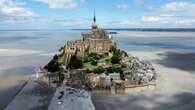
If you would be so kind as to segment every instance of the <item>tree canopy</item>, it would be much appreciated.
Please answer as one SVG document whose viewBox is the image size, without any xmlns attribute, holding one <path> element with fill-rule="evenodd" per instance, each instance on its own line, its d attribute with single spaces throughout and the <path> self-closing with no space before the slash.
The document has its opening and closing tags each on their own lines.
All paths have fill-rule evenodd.
<svg viewBox="0 0 195 110">
<path fill-rule="evenodd" d="M 51 61 L 44 67 L 46 69 L 50 72 L 55 72 L 60 70 L 60 67 L 58 66 L 60 66 L 57 60 L 58 60 L 58 56 L 56 54 Z"/>
<path fill-rule="evenodd" d="M 82 59 L 77 56 L 78 55 L 73 55 L 72 57 L 71 55 L 70 61 L 67 67 L 71 69 L 75 69 L 82 68 L 83 64 Z"/>
</svg>

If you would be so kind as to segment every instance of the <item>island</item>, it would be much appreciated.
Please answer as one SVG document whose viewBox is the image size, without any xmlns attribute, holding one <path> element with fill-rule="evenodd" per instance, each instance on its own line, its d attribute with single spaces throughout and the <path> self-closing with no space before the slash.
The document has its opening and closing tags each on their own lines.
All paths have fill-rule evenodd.
<svg viewBox="0 0 195 110">
<path fill-rule="evenodd" d="M 123 94 L 128 94 L 132 92 L 135 92 L 147 90 L 153 90 L 156 86 L 156 82 L 158 78 L 158 74 L 153 66 L 150 61 L 136 57 L 124 51 L 118 47 L 114 39 L 113 35 L 118 33 L 108 32 L 104 29 L 98 27 L 96 23 L 96 17 L 94 13 L 94 16 L 90 32 L 81 33 L 81 37 L 78 39 L 66 42 L 46 65 L 38 69 L 34 77 L 31 78 L 25 83 L 23 88 L 18 93 L 14 99 L 6 108 L 6 110 L 11 110 L 17 108 L 18 110 L 23 109 L 30 109 L 35 110 L 39 109 L 44 110 L 62 110 L 66 109 L 71 110 L 95 110 L 95 107 L 92 101 L 92 97 L 96 94 L 104 94 L 108 95 Z M 19 99 L 22 102 L 18 102 Z"/>
<path fill-rule="evenodd" d="M 36 78 L 48 84 L 49 87 L 56 88 L 56 92 L 49 105 L 49 110 L 52 110 L 57 107 L 59 110 L 67 108 L 70 109 L 77 109 L 74 107 L 80 107 L 77 105 L 85 105 L 78 109 L 85 110 L 92 110 L 94 109 L 93 105 L 91 101 L 91 93 L 104 93 L 108 94 L 129 93 L 133 91 L 141 91 L 147 89 L 154 89 L 155 87 L 158 74 L 152 64 L 147 60 L 141 59 L 126 52 L 118 48 L 116 43 L 113 38 L 113 34 L 104 30 L 104 29 L 98 27 L 96 23 L 96 18 L 94 13 L 93 21 L 90 32 L 81 33 L 80 39 L 78 39 L 66 42 L 53 57 L 44 67 L 39 69 L 36 74 Z"/>
</svg>

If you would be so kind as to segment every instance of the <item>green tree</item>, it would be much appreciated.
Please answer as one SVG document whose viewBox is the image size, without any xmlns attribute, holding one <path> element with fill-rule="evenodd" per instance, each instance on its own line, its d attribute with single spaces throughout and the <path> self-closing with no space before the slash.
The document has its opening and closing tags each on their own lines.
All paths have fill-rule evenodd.
<svg viewBox="0 0 195 110">
<path fill-rule="evenodd" d="M 99 67 L 95 68 L 93 72 L 99 74 L 106 72 L 105 71 L 105 69 L 101 66 L 97 66 Z"/>
<path fill-rule="evenodd" d="M 96 60 L 92 60 L 91 62 L 91 66 L 92 65 L 96 66 L 97 65 L 97 61 Z"/>
<path fill-rule="evenodd" d="M 91 73 L 92 71 L 88 68 L 84 70 L 84 73 Z"/>
<path fill-rule="evenodd" d="M 121 65 L 117 64 L 113 65 L 112 66 L 112 71 L 115 72 L 119 73 L 123 71 L 122 70 Z"/>
<path fill-rule="evenodd" d="M 114 54 L 111 58 L 111 63 L 114 64 L 119 64 L 121 59 L 120 56 Z"/>
<path fill-rule="evenodd" d="M 70 61 L 67 67 L 71 69 L 75 69 L 82 68 L 83 64 L 82 59 L 81 61 L 81 57 L 80 59 L 77 55 L 73 55 L 72 57 L 71 55 Z"/>
<path fill-rule="evenodd" d="M 111 65 L 113 66 L 106 69 L 107 73 L 111 73 L 115 72 L 119 73 L 123 71 L 122 70 L 121 65 L 117 64 L 113 65 Z"/>
<path fill-rule="evenodd" d="M 56 55 L 55 54 L 53 58 L 44 68 L 46 69 L 50 72 L 55 72 L 60 70 L 60 66 L 58 62 L 58 56 Z"/>
</svg>

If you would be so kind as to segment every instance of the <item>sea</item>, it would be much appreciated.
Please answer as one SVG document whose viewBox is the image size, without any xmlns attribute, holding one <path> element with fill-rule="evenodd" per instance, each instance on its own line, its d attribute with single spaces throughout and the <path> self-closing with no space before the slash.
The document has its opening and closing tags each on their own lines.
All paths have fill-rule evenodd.
<svg viewBox="0 0 195 110">
<path fill-rule="evenodd" d="M 0 109 L 3 109 L 14 97 L 18 90 L 20 90 L 21 85 L 32 75 L 36 73 L 35 72 L 39 67 L 43 66 L 48 63 L 48 62 L 58 50 L 61 47 L 68 41 L 80 38 L 82 32 L 86 32 L 90 30 L 86 29 L 73 29 L 71 30 L 0 30 Z M 161 51 L 166 50 L 195 52 L 195 29 L 154 29 L 105 29 L 109 32 L 115 32 L 118 34 L 113 34 L 113 40 L 117 43 L 117 47 L 128 52 L 135 51 Z"/>
</svg>

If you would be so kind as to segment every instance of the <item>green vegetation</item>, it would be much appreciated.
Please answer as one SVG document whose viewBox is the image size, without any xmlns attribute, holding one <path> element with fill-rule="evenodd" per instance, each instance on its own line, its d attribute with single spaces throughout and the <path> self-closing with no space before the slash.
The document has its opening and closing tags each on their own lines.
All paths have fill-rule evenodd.
<svg viewBox="0 0 195 110">
<path fill-rule="evenodd" d="M 76 69 L 84 67 L 83 66 L 83 64 L 82 59 L 75 54 L 76 55 L 73 55 L 70 59 L 70 61 L 67 67 L 67 68 L 72 69 Z"/>
<path fill-rule="evenodd" d="M 109 54 L 104 54 L 104 55 L 96 53 L 90 53 L 90 52 L 86 50 L 83 58 L 84 63 L 84 67 L 83 68 L 85 73 L 93 73 L 91 72 L 99 74 L 104 73 L 112 73 L 114 72 L 121 73 L 121 77 L 122 79 L 124 75 L 122 74 L 123 70 L 121 69 L 126 68 L 126 65 L 121 63 L 121 60 L 124 55 L 125 58 L 128 54 L 124 51 L 120 51 L 122 50 L 116 48 L 112 48 L 110 51 L 110 52 L 112 55 L 113 56 L 109 56 Z M 99 61 L 103 62 L 99 64 L 98 63 Z M 104 64 L 104 66 L 101 65 Z"/>
<path fill-rule="evenodd" d="M 56 55 L 54 55 L 53 59 L 43 68 L 46 69 L 50 72 L 55 72 L 60 70 L 58 60 L 58 56 Z"/>
<path fill-rule="evenodd" d="M 97 53 L 91 52 L 90 54 L 89 49 L 88 47 L 85 51 L 84 55 L 80 57 L 80 56 L 77 55 L 77 51 L 76 50 L 75 55 L 71 56 L 69 64 L 68 63 L 67 68 L 72 69 L 77 69 L 82 68 L 84 73 L 95 73 L 97 74 L 106 73 L 106 74 L 115 72 L 120 73 L 121 73 L 121 78 L 125 77 L 124 76 L 122 69 L 127 67 L 123 64 L 121 62 L 122 57 L 124 57 L 128 55 L 125 51 L 121 51 L 121 50 L 116 48 L 112 48 L 110 51 L 110 53 L 104 54 Z M 53 58 L 45 67 L 48 71 L 53 72 L 60 71 L 60 65 L 63 64 L 65 55 L 64 55 L 65 53 L 63 49 L 66 47 L 62 47 L 58 50 L 62 52 L 62 54 L 58 56 L 56 54 Z M 108 55 L 111 54 L 111 56 Z"/>
<path fill-rule="evenodd" d="M 121 60 L 120 56 L 116 55 L 113 55 L 111 59 L 111 63 L 114 64 L 119 64 Z"/>
<path fill-rule="evenodd" d="M 90 62 L 99 60 L 104 56 L 97 53 L 85 53 L 84 56 L 84 62 Z"/>
<path fill-rule="evenodd" d="M 93 71 L 87 68 L 88 69 L 86 69 L 82 72 L 87 73 L 92 73 Z"/>
<path fill-rule="evenodd" d="M 105 72 L 105 69 L 101 66 L 99 66 L 93 70 L 94 73 L 101 74 Z"/>
<path fill-rule="evenodd" d="M 96 66 L 97 64 L 97 60 L 93 60 L 91 61 L 91 65 L 92 65 Z"/>
<path fill-rule="evenodd" d="M 116 48 L 112 48 L 111 51 L 113 54 L 113 55 L 111 59 L 111 63 L 114 64 L 120 64 L 121 58 L 122 60 L 122 56 L 123 52 L 122 54 L 123 50 L 122 52 L 121 50 Z"/>
<path fill-rule="evenodd" d="M 108 73 L 118 72 L 119 74 L 122 70 L 122 68 L 120 64 L 115 64 L 111 66 L 112 67 L 107 68 L 106 72 L 107 70 L 107 74 Z"/>
</svg>

